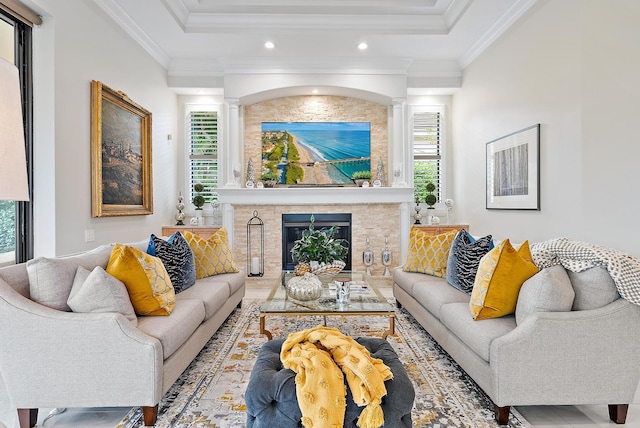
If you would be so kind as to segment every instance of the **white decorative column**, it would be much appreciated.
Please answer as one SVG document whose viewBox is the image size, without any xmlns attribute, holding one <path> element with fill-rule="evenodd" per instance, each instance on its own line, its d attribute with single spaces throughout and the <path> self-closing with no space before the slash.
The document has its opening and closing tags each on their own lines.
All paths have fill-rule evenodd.
<svg viewBox="0 0 640 428">
<path fill-rule="evenodd" d="M 391 173 L 391 177 L 393 177 L 393 171 L 396 165 L 400 164 L 401 168 L 401 180 L 408 182 L 408 173 L 411 160 L 408 155 L 410 142 L 407 139 L 406 102 L 406 98 L 393 98 L 392 121 L 392 136 L 391 145 L 389 151 L 388 161 L 390 165 Z"/>
<path fill-rule="evenodd" d="M 229 188 L 242 187 L 242 143 L 240 135 L 240 120 L 239 99 L 235 98 L 225 98 L 225 117 L 226 117 L 223 136 L 223 144 L 219 153 L 219 161 L 220 175 L 223 179 L 220 181 L 225 183 L 223 188 Z M 222 205 L 223 220 L 222 224 L 226 227 L 228 235 L 229 241 L 233 246 L 234 238 L 234 209 L 232 205 L 224 203 Z M 240 170 L 240 176 L 237 181 L 234 175 L 234 169 Z"/>
<path fill-rule="evenodd" d="M 391 177 L 393 177 L 393 170 L 400 165 L 401 173 L 400 180 L 406 183 L 411 182 L 410 175 L 413 171 L 412 165 L 411 144 L 408 138 L 409 133 L 408 131 L 406 98 L 393 98 L 392 103 L 392 140 L 389 149 L 389 161 L 391 168 Z M 411 216 L 412 202 L 403 202 L 400 207 L 401 216 L 400 227 L 400 260 L 402 264 L 406 261 L 409 234 L 411 226 Z"/>
<path fill-rule="evenodd" d="M 239 99 L 235 98 L 225 98 L 226 116 L 225 127 L 226 143 L 223 148 L 222 155 L 222 161 L 219 166 L 222 171 L 223 182 L 225 183 L 224 187 L 238 187 L 238 183 L 242 184 L 242 155 L 240 133 L 239 106 Z M 238 182 L 234 176 L 234 168 L 240 171 L 240 178 Z"/>
</svg>

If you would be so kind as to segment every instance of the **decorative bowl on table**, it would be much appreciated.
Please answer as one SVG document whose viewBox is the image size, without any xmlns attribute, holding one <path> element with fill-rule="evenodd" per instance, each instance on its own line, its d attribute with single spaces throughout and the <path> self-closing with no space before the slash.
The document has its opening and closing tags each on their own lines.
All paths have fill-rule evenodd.
<svg viewBox="0 0 640 428">
<path fill-rule="evenodd" d="M 317 300 L 322 295 L 322 284 L 320 280 L 317 276 L 307 271 L 303 276 L 294 276 L 287 282 L 286 287 L 287 293 L 290 298 L 301 301 Z"/>
<path fill-rule="evenodd" d="M 331 263 L 325 263 L 317 265 L 311 265 L 312 270 L 311 272 L 316 275 L 333 274 L 338 273 L 342 271 L 347 264 L 343 261 L 339 260 L 335 260 Z"/>
</svg>

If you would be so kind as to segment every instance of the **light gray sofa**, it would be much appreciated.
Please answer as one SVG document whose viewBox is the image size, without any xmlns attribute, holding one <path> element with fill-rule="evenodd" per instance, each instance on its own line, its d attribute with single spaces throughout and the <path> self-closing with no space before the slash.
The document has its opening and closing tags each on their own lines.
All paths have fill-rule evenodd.
<svg viewBox="0 0 640 428">
<path fill-rule="evenodd" d="M 33 427 L 37 420 L 37 408 L 142 406 L 145 425 L 152 426 L 156 421 L 159 401 L 229 315 L 240 305 L 245 292 L 245 272 L 221 274 L 197 280 L 195 284 L 176 295 L 176 303 L 170 316 L 137 317 L 137 326 L 120 313 L 76 313 L 52 309 L 30 300 L 30 286 L 26 263 L 0 269 L 0 367 L 11 404 L 17 409 L 21 427 Z M 113 245 L 104 245 L 94 250 L 62 259 L 73 269 L 80 265 L 91 271 L 96 265 L 106 269 Z M 143 251 L 147 244 L 146 240 L 132 245 Z"/>
<path fill-rule="evenodd" d="M 507 424 L 511 405 L 564 405 L 609 404 L 609 418 L 620 425 L 625 422 L 628 405 L 633 401 L 640 377 L 638 358 L 640 354 L 640 307 L 620 297 L 609 273 L 600 266 L 577 273 L 567 271 L 560 265 L 542 270 L 524 283 L 520 291 L 515 315 L 477 321 L 472 319 L 469 304 L 470 296 L 449 285 L 444 279 L 420 273 L 404 272 L 400 266 L 393 271 L 393 292 L 399 307 L 404 307 L 486 393 L 494 403 L 497 423 Z"/>
</svg>

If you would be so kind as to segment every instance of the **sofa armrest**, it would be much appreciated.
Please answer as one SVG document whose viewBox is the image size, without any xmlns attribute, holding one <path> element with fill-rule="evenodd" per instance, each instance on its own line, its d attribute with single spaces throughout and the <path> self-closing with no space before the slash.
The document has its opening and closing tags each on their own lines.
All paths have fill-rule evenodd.
<svg viewBox="0 0 640 428">
<path fill-rule="evenodd" d="M 143 333 L 131 324 L 123 315 L 115 313 L 76 313 L 54 310 L 27 299 L 0 279 L 0 367 L 12 406 L 20 408 L 156 405 L 162 396 L 162 374 L 163 364 L 162 349 L 158 340 Z"/>
<path fill-rule="evenodd" d="M 623 299 L 619 299 L 599 309 L 564 312 L 536 312 L 511 332 L 493 341 L 490 351 L 490 364 L 494 380 L 492 397 L 498 406 L 525 404 L 541 404 L 630 403 L 633 399 L 640 377 L 640 368 L 635 357 L 640 353 L 640 336 L 636 335 L 640 324 L 640 307 Z"/>
</svg>

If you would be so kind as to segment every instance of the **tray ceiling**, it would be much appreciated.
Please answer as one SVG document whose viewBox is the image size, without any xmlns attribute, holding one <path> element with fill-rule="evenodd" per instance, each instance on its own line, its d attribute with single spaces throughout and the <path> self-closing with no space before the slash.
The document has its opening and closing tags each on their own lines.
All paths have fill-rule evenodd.
<svg viewBox="0 0 640 428">
<path fill-rule="evenodd" d="M 460 77 L 463 69 L 538 0 L 241 0 L 92 0 L 116 23 L 167 69 L 169 76 L 179 77 L 184 85 L 200 86 L 204 78 L 221 78 L 228 73 L 351 73 L 399 74 L 436 86 Z M 275 43 L 273 50 L 264 48 L 266 40 Z M 369 47 L 365 50 L 358 50 L 357 45 L 365 41 Z"/>
</svg>

